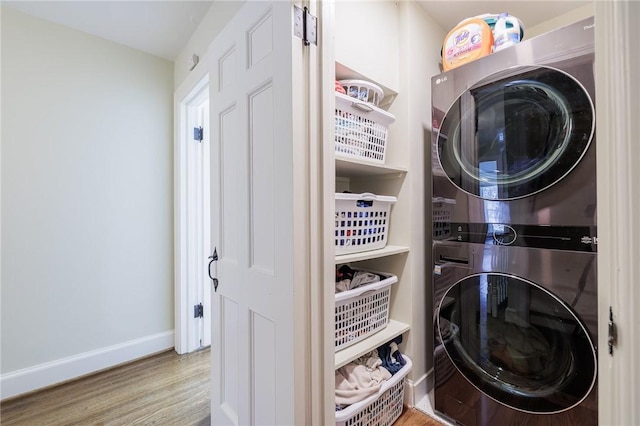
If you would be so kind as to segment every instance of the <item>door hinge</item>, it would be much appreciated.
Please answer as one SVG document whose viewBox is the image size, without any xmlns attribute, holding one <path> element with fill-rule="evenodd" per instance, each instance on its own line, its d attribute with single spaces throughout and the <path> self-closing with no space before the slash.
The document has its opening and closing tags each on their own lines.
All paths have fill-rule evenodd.
<svg viewBox="0 0 640 426">
<path fill-rule="evenodd" d="M 194 130 L 194 135 L 193 137 L 195 141 L 202 142 L 203 140 L 203 127 L 196 127 L 192 130 Z"/>
<path fill-rule="evenodd" d="M 617 342 L 617 330 L 616 325 L 613 319 L 613 314 L 612 307 L 610 307 L 609 310 L 608 334 L 608 347 L 609 355 L 613 356 L 613 348 Z"/>
<path fill-rule="evenodd" d="M 312 44 L 317 45 L 317 18 L 310 13 L 307 7 L 301 8 L 294 4 L 294 35 L 302 39 L 305 46 Z"/>
<path fill-rule="evenodd" d="M 201 303 L 194 306 L 194 318 L 203 318 L 204 316 L 204 311 L 202 303 Z"/>
</svg>

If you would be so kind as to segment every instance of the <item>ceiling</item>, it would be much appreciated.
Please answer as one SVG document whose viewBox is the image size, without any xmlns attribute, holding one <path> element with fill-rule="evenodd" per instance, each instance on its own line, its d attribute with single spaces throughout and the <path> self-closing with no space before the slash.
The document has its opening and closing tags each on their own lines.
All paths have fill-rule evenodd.
<svg viewBox="0 0 640 426">
<path fill-rule="evenodd" d="M 506 12 L 520 19 L 525 29 L 530 28 L 557 16 L 591 3 L 593 0 L 558 0 L 554 1 L 540 0 L 481 1 L 443 0 L 417 0 L 426 12 L 447 32 L 454 28 L 463 19 L 487 13 L 498 13 Z"/>
<path fill-rule="evenodd" d="M 20 11 L 119 43 L 173 61 L 181 49 L 188 41 L 213 1 L 198 0 L 128 1 L 13 1 L 0 0 L 2 4 Z M 579 0 L 550 1 L 540 0 L 483 1 L 441 0 L 417 0 L 424 9 L 439 23 L 443 30 L 448 31 L 464 18 L 486 13 L 508 12 L 521 20 L 526 28 L 535 26 L 554 17 L 592 2 Z"/>
<path fill-rule="evenodd" d="M 188 41 L 213 1 L 62 1 L 1 1 L 3 5 L 43 19 L 61 24 L 85 32 L 173 61 L 181 49 Z"/>
</svg>

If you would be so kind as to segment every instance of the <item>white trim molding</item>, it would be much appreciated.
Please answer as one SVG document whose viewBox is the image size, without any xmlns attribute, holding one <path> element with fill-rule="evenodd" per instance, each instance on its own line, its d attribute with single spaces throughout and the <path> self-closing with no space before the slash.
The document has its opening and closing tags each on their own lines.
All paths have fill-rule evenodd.
<svg viewBox="0 0 640 426">
<path fill-rule="evenodd" d="M 640 353 L 640 290 L 636 284 L 640 271 L 640 225 L 637 220 L 640 213 L 640 145 L 637 140 L 640 133 L 640 58 L 638 55 L 637 34 L 640 19 L 640 1 L 595 1 L 597 145 L 598 213 L 598 274 L 599 318 L 598 339 L 599 349 L 598 372 L 599 425 L 640 425 L 640 371 L 635 354 Z M 611 357 L 608 352 L 608 324 L 610 306 L 613 310 L 613 318 L 617 326 L 618 338 Z"/>
<path fill-rule="evenodd" d="M 186 183 L 187 165 L 185 145 L 183 141 L 183 135 L 187 132 L 185 119 L 186 115 L 187 104 L 192 97 L 208 85 L 209 56 L 206 52 L 200 59 L 199 63 L 178 88 L 174 94 L 174 271 L 175 287 L 174 292 L 175 314 L 175 349 L 178 354 L 185 354 L 198 348 L 193 343 L 194 323 L 189 321 L 192 305 L 190 307 L 187 273 L 187 229 L 186 206 L 183 196 L 186 190 Z"/>
<path fill-rule="evenodd" d="M 170 349 L 174 347 L 174 331 L 170 330 L 141 338 L 83 353 L 31 367 L 0 375 L 0 399 L 9 398 L 74 379 L 92 373 L 112 367 Z"/>
<path fill-rule="evenodd" d="M 431 377 L 433 373 L 433 369 L 430 369 L 429 371 L 421 376 L 415 380 L 406 379 L 405 388 L 405 394 L 404 401 L 405 405 L 412 407 L 416 406 L 416 404 L 424 398 L 428 397 L 428 394 L 430 390 L 429 384 Z"/>
<path fill-rule="evenodd" d="M 311 122 L 310 142 L 313 146 L 310 156 L 314 170 L 309 172 L 311 183 L 309 191 L 312 198 L 310 206 L 311 220 L 311 253 L 316 258 L 311 265 L 311 275 L 314 280 L 308 284 L 311 292 L 311 369 L 314 373 L 311 383 L 311 407 L 312 415 L 306 424 L 335 424 L 335 295 L 331 286 L 324 285 L 335 273 L 335 255 L 333 243 L 335 204 L 335 169 L 334 138 L 335 94 L 325 89 L 335 82 L 335 1 L 312 1 L 311 13 L 318 17 L 319 47 L 311 49 L 311 79 L 314 91 L 309 92 L 310 99 L 320 99 L 320 105 L 309 102 Z M 320 367 L 319 375 L 314 371 L 316 366 Z"/>
</svg>

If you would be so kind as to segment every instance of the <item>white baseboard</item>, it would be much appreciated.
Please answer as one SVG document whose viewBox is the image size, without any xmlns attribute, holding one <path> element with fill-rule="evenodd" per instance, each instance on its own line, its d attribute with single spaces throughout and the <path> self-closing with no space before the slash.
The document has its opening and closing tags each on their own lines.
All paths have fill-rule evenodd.
<svg viewBox="0 0 640 426">
<path fill-rule="evenodd" d="M 406 380 L 406 389 L 405 396 L 404 400 L 405 404 L 411 407 L 415 406 L 417 402 L 421 400 L 427 396 L 429 391 L 428 386 L 429 381 L 428 379 L 429 375 L 433 370 L 429 371 L 414 381 L 410 380 Z"/>
<path fill-rule="evenodd" d="M 4 374 L 0 376 L 0 399 L 9 398 L 66 381 L 166 350 L 174 347 L 174 331 L 170 330 L 119 344 L 87 352 Z"/>
</svg>

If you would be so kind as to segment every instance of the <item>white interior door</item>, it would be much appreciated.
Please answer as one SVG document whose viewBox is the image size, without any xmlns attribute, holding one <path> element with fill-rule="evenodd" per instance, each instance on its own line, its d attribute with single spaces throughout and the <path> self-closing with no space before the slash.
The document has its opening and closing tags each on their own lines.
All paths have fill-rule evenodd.
<svg viewBox="0 0 640 426">
<path fill-rule="evenodd" d="M 212 246 L 217 252 L 218 260 L 211 265 L 211 273 L 219 282 L 212 298 L 212 424 L 252 425 L 257 424 L 272 425 L 295 424 L 294 331 L 294 205 L 293 127 L 296 120 L 304 120 L 304 111 L 293 111 L 292 76 L 292 4 L 288 2 L 247 2 L 210 45 L 210 79 L 212 162 Z"/>
</svg>

